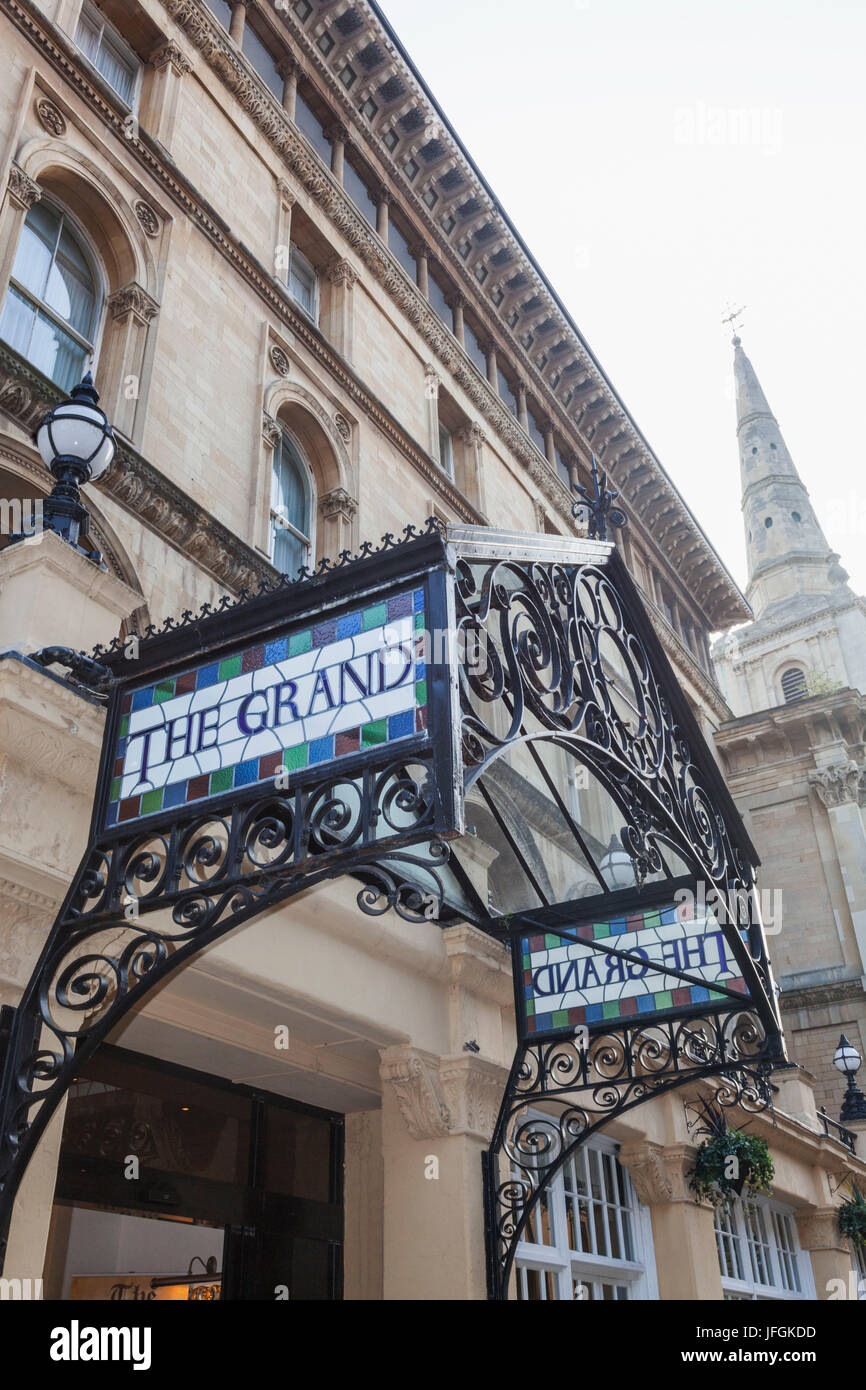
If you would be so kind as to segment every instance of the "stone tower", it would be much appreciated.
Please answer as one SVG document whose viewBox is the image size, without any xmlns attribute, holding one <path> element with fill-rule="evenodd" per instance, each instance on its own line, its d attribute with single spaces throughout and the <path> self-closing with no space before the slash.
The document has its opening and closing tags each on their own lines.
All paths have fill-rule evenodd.
<svg viewBox="0 0 866 1390">
<path fill-rule="evenodd" d="M 827 540 L 752 365 L 735 336 L 737 427 L 748 572 L 747 594 L 755 620 L 731 631 L 713 647 L 719 682 L 735 717 L 719 727 L 715 740 L 727 781 L 760 853 L 764 913 L 792 1059 L 817 1077 L 817 1099 L 834 1119 L 839 1117 L 843 1086 L 832 1065 L 832 1055 L 842 1032 L 866 1055 L 866 619 L 866 601 L 854 594 Z"/>
</svg>

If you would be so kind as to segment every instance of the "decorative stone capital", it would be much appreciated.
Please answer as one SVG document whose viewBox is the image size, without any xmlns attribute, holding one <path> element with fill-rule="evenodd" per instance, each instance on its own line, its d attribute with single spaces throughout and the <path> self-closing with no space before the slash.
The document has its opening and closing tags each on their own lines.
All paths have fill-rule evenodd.
<svg viewBox="0 0 866 1390">
<path fill-rule="evenodd" d="M 350 263 L 343 258 L 330 264 L 327 269 L 327 275 L 330 282 L 339 286 L 344 286 L 348 289 L 353 289 L 358 280 L 357 273 Z"/>
<path fill-rule="evenodd" d="M 282 432 L 278 421 L 268 413 L 263 411 L 262 420 L 262 435 L 267 445 L 272 448 L 276 448 L 280 441 Z"/>
<path fill-rule="evenodd" d="M 417 260 L 429 258 L 430 250 L 426 243 L 422 241 L 415 240 L 408 244 L 408 249 L 411 256 Z"/>
<path fill-rule="evenodd" d="M 157 48 L 152 54 L 150 60 L 151 64 L 158 72 L 170 66 L 180 77 L 192 71 L 192 64 L 177 43 L 173 40 L 169 40 Z"/>
<path fill-rule="evenodd" d="M 301 70 L 300 65 L 296 59 L 289 55 L 282 59 L 276 69 L 277 73 L 284 81 L 293 76 L 297 77 Z"/>
<path fill-rule="evenodd" d="M 323 516 L 327 519 L 338 517 L 349 523 L 357 512 L 358 506 L 357 501 L 353 498 L 342 488 L 336 488 L 320 498 L 320 505 Z"/>
<path fill-rule="evenodd" d="M 10 197 L 18 207 L 26 212 L 41 198 L 41 188 L 18 164 L 12 162 L 7 185 Z"/>
<path fill-rule="evenodd" d="M 386 1050 L 382 1055 L 381 1076 L 393 1088 L 404 1120 L 413 1138 L 420 1139 L 465 1134 L 489 1142 L 492 1136 L 508 1076 L 508 1068 L 473 1054 L 465 1054 L 441 1059 L 405 1045 Z"/>
<path fill-rule="evenodd" d="M 279 178 L 276 184 L 276 188 L 281 206 L 290 211 L 297 202 L 297 196 L 290 184 L 283 178 Z"/>
<path fill-rule="evenodd" d="M 349 138 L 349 132 L 346 126 L 341 122 L 337 121 L 330 124 L 324 131 L 325 138 L 331 142 L 339 142 L 345 144 Z"/>
<path fill-rule="evenodd" d="M 395 202 L 395 196 L 388 187 L 381 185 L 375 191 L 375 199 L 378 204 L 385 204 L 389 205 Z"/>
<path fill-rule="evenodd" d="M 801 1246 L 806 1250 L 835 1250 L 848 1253 L 848 1242 L 839 1229 L 838 1209 L 835 1205 L 798 1212 L 795 1217 Z"/>
<path fill-rule="evenodd" d="M 486 441 L 487 436 L 482 427 L 476 422 L 472 422 L 468 424 L 460 427 L 456 433 L 459 441 L 465 444 L 479 449 Z"/>
<path fill-rule="evenodd" d="M 381 1075 L 384 1082 L 390 1085 L 394 1092 L 402 1115 L 411 1136 L 416 1139 L 442 1137 L 450 1132 L 451 1117 L 443 1096 L 439 1077 L 437 1059 L 428 1054 L 416 1051 L 407 1046 L 397 1046 L 382 1053 Z"/>
<path fill-rule="evenodd" d="M 823 805 L 829 809 L 850 803 L 857 804 L 861 790 L 866 786 L 866 769 L 862 769 L 853 759 L 821 770 L 813 770 L 809 772 L 808 779 L 815 789 Z"/>
<path fill-rule="evenodd" d="M 112 320 L 120 320 L 131 314 L 140 324 L 145 325 L 151 322 L 159 311 L 159 304 L 136 282 L 131 282 L 113 294 L 108 301 L 108 308 Z"/>
<path fill-rule="evenodd" d="M 618 1156 L 621 1163 L 627 1168 L 638 1197 L 644 1205 L 694 1201 L 694 1195 L 688 1185 L 687 1175 L 693 1166 L 696 1151 L 693 1145 L 677 1144 L 667 1147 L 649 1140 L 641 1140 L 621 1146 Z"/>
</svg>

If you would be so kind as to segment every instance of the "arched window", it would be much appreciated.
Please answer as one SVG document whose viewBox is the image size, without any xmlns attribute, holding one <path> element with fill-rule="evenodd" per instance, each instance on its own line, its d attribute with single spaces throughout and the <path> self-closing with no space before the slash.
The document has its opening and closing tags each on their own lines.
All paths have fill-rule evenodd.
<svg viewBox="0 0 866 1390">
<path fill-rule="evenodd" d="M 66 392 L 81 379 L 95 350 L 96 330 L 101 309 L 101 292 L 90 254 L 66 213 L 42 200 L 31 208 L 23 227 L 0 323 L 0 337 Z"/>
<path fill-rule="evenodd" d="M 280 572 L 295 575 L 300 567 L 308 562 L 312 552 L 312 499 L 308 471 L 296 447 L 284 431 L 274 451 L 271 502 L 271 522 L 272 562 Z"/>
<path fill-rule="evenodd" d="M 785 703 L 793 703 L 805 697 L 807 693 L 805 677 L 803 670 L 799 668 L 790 668 L 783 673 L 781 680 L 782 691 Z"/>
</svg>

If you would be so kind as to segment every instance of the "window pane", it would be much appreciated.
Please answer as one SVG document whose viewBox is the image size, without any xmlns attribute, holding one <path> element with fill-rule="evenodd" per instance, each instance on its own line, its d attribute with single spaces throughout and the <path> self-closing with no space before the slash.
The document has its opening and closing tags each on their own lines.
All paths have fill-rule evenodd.
<svg viewBox="0 0 866 1390">
<path fill-rule="evenodd" d="M 242 50 L 256 71 L 275 96 L 282 99 L 283 83 L 277 72 L 278 62 L 248 24 L 244 28 Z"/>
<path fill-rule="evenodd" d="M 82 11 L 79 21 L 76 36 L 76 43 L 80 50 L 90 61 L 95 63 L 98 55 L 101 26 L 96 24 L 94 20 L 86 11 Z"/>
<path fill-rule="evenodd" d="M 108 82 L 127 104 L 131 103 L 134 90 L 136 69 L 133 63 L 119 52 L 113 45 L 103 39 L 99 54 L 96 60 L 96 67 Z"/>
<path fill-rule="evenodd" d="M 346 160 L 344 167 L 344 186 L 347 193 L 366 220 L 375 228 L 377 217 L 377 206 L 366 185 L 352 165 Z"/>
<path fill-rule="evenodd" d="M 29 346 L 31 334 L 36 315 L 36 309 L 16 291 L 14 287 L 10 287 L 6 299 L 0 324 L 0 337 L 22 356 L 29 357 Z"/>
<path fill-rule="evenodd" d="M 45 302 L 84 337 L 91 338 L 94 300 L 92 281 L 88 276 L 85 280 L 62 255 L 58 257 L 50 272 L 44 297 Z"/>
<path fill-rule="evenodd" d="M 307 503 L 307 494 L 303 473 L 303 465 L 290 441 L 284 435 L 274 457 L 274 478 L 273 509 L 280 513 L 281 517 L 305 537 L 309 536 L 310 530 Z"/>
<path fill-rule="evenodd" d="M 28 214 L 22 232 L 12 271 L 13 278 L 43 299 L 59 228 L 60 218 L 50 209 L 37 204 Z"/>
<path fill-rule="evenodd" d="M 41 312 L 36 316 L 28 357 L 34 366 L 52 379 L 67 392 L 80 381 L 85 372 L 88 353 Z"/>
<path fill-rule="evenodd" d="M 275 567 L 279 572 L 294 576 L 307 559 L 307 552 L 305 544 L 287 530 L 275 524 L 273 528 L 273 562 Z"/>
<path fill-rule="evenodd" d="M 466 351 L 478 368 L 482 375 L 486 375 L 486 357 L 480 346 L 477 336 L 469 325 L 464 322 L 464 338 Z"/>
<path fill-rule="evenodd" d="M 414 282 L 416 278 L 417 271 L 416 262 L 409 249 L 408 241 L 393 221 L 389 221 L 388 242 L 389 248 Z"/>
<path fill-rule="evenodd" d="M 330 144 L 324 134 L 324 130 L 322 125 L 299 91 L 296 98 L 296 106 L 295 123 L 302 131 L 322 158 L 326 164 L 330 164 Z"/>
<path fill-rule="evenodd" d="M 516 418 L 518 414 L 518 410 L 517 399 L 502 371 L 498 369 L 498 380 L 499 394 L 503 402 Z"/>
<path fill-rule="evenodd" d="M 226 30 L 229 31 L 232 15 L 232 7 L 228 0 L 204 0 L 207 5 L 215 15 Z"/>
<path fill-rule="evenodd" d="M 288 286 L 290 292 L 297 301 L 313 318 L 316 314 L 316 273 L 296 247 L 292 247 Z"/>
<path fill-rule="evenodd" d="M 450 329 L 452 325 L 452 313 L 446 302 L 445 293 L 432 274 L 428 276 L 429 302 L 434 311 L 439 317 Z"/>
</svg>

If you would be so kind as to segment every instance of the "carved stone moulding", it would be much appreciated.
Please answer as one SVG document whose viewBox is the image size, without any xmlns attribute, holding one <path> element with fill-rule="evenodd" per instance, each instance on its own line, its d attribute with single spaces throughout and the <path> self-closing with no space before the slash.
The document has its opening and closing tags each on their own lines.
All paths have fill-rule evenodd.
<svg viewBox="0 0 866 1390">
<path fill-rule="evenodd" d="M 147 235 L 152 238 L 156 238 L 160 232 L 160 221 L 154 210 L 143 200 L 139 199 L 135 202 L 134 207 L 135 214 Z"/>
<path fill-rule="evenodd" d="M 67 122 L 59 108 L 45 96 L 36 99 L 35 108 L 37 117 L 44 129 L 57 138 L 62 138 L 66 135 L 67 127 Z"/>
<path fill-rule="evenodd" d="M 273 345 L 270 350 L 269 356 L 271 364 L 273 368 L 280 377 L 287 377 L 290 373 L 290 360 L 288 355 L 284 349 L 277 345 Z"/>
</svg>

